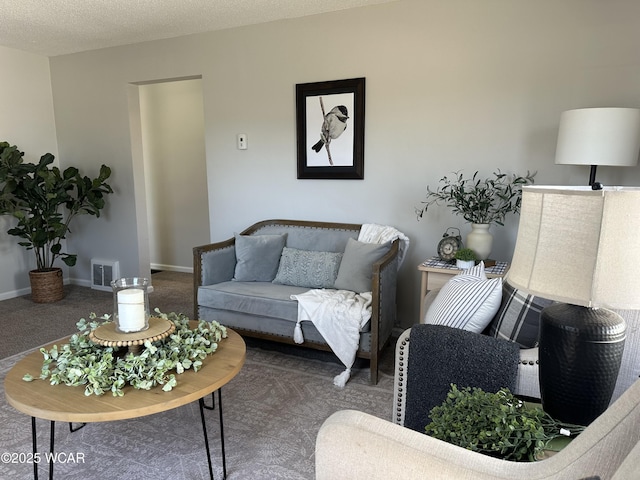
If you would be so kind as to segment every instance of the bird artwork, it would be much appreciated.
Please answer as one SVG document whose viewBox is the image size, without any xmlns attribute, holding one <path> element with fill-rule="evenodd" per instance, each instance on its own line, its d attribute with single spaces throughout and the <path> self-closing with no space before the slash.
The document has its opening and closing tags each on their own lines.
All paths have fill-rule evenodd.
<svg viewBox="0 0 640 480">
<path fill-rule="evenodd" d="M 337 139 L 345 130 L 347 126 L 348 110 L 346 106 L 342 105 L 333 107 L 326 115 L 322 97 L 320 97 L 320 104 L 323 116 L 323 121 L 320 134 L 320 140 L 311 147 L 316 153 L 319 153 L 323 146 L 325 147 L 330 165 L 333 165 L 333 161 L 331 156 L 330 145 L 331 141 Z"/>
</svg>

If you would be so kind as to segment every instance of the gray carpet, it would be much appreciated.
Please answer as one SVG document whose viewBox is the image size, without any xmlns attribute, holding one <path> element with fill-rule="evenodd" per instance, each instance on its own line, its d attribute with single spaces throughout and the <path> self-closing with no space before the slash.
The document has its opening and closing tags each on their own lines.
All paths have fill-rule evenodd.
<svg viewBox="0 0 640 480">
<path fill-rule="evenodd" d="M 319 360 L 317 355 L 306 355 L 307 349 L 297 349 L 295 356 L 248 341 L 247 360 L 240 373 L 222 390 L 228 479 L 232 480 L 313 479 L 315 438 L 322 422 L 333 412 L 348 408 L 360 410 L 387 419 L 391 417 L 393 389 L 393 349 L 389 347 L 383 360 L 380 382 L 375 386 L 369 385 L 366 362 L 353 371 L 351 379 L 343 390 L 332 385 L 333 377 L 343 369 L 337 362 Z M 55 478 L 74 479 L 179 479 L 192 480 L 209 478 L 197 402 L 178 409 L 129 421 L 94 423 L 72 434 L 65 423 L 56 424 L 56 451 L 75 455 L 82 453 L 83 463 L 59 463 L 55 465 Z M 14 410 L 0 395 L 0 443 L 2 452 L 31 453 L 30 418 Z M 93 294 L 76 290 L 81 287 L 70 288 L 66 300 L 82 299 L 81 304 L 60 309 L 62 320 L 56 319 L 57 327 L 67 331 L 57 331 L 56 338 L 74 332 L 77 319 L 91 311 L 83 304 L 99 305 Z M 219 440 L 218 411 L 206 413 L 216 479 L 222 477 Z M 0 463 L 0 479 L 32 478 L 32 465 Z M 183 277 L 182 286 L 174 285 L 163 292 L 155 273 L 153 283 L 161 302 L 173 296 L 172 309 L 182 311 L 181 305 L 172 292 L 188 289 Z M 18 354 L 0 360 L 0 379 L 2 383 L 7 372 L 24 354 Z M 48 446 L 48 422 L 40 420 L 38 441 L 41 447 Z M 14 343 L 39 345 L 47 341 L 40 334 L 37 340 L 15 340 Z M 107 308 L 111 301 L 111 293 L 98 292 L 106 297 L 101 305 Z M 40 476 L 46 479 L 48 465 L 40 465 Z M 0 301 L 2 323 L 7 311 L 3 305 Z M 190 307 L 191 295 L 184 299 L 185 309 Z M 7 343 L 1 340 L 3 354 Z"/>
<path fill-rule="evenodd" d="M 37 346 L 40 346 L 76 332 L 76 322 L 81 318 L 85 318 L 92 312 L 100 315 L 113 312 L 113 293 L 74 285 L 65 285 L 65 299 L 55 303 L 39 304 L 32 302 L 30 294 L 0 302 L 0 358 L 4 358 Z M 184 313 L 191 318 L 193 314 L 193 286 L 191 274 L 174 272 L 160 272 L 152 275 L 152 283 L 154 290 L 149 297 L 151 310 L 157 307 L 162 311 Z"/>
</svg>

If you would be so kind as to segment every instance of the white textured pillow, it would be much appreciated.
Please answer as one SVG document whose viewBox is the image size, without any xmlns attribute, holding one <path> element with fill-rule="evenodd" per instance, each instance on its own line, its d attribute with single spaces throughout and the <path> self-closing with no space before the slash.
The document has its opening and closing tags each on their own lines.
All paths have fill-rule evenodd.
<svg viewBox="0 0 640 480">
<path fill-rule="evenodd" d="M 483 262 L 475 267 L 453 277 L 443 286 L 425 316 L 425 323 L 443 325 L 466 330 L 480 334 L 488 325 L 499 309 L 502 297 L 502 278 L 486 279 Z"/>
</svg>

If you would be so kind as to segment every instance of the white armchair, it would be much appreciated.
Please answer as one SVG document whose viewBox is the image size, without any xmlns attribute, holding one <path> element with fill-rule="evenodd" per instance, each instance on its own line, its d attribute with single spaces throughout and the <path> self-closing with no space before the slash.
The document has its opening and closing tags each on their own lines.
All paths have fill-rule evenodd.
<svg viewBox="0 0 640 480">
<path fill-rule="evenodd" d="M 337 411 L 325 421 L 318 434 L 316 444 L 316 480 L 380 480 L 397 479 L 410 480 L 441 479 L 494 480 L 498 479 L 577 480 L 581 479 L 624 480 L 638 479 L 640 469 L 640 382 L 636 383 L 628 390 L 581 434 L 559 453 L 537 462 L 511 462 L 473 452 L 364 413 L 351 410 Z"/>
<path fill-rule="evenodd" d="M 440 479 L 495 480 L 499 479 L 576 480 L 582 479 L 621 480 L 639 479 L 640 468 L 640 381 L 636 381 L 622 396 L 565 448 L 558 453 L 538 462 L 511 462 L 473 452 L 365 413 L 351 410 L 339 411 L 330 416 L 321 427 L 316 440 L 316 480 L 381 480 L 396 479 L 411 480 Z"/>
</svg>

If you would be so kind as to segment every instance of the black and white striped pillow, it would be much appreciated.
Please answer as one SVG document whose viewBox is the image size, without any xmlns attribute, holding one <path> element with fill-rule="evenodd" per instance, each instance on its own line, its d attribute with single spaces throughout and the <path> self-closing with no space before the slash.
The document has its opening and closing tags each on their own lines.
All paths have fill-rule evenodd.
<svg viewBox="0 0 640 480">
<path fill-rule="evenodd" d="M 482 261 L 478 266 L 452 277 L 442 288 L 426 313 L 424 323 L 449 326 L 474 332 L 481 333 L 489 324 L 500 307 L 502 295 L 502 278 L 486 279 Z"/>
</svg>

